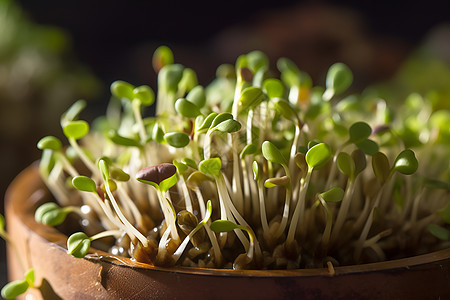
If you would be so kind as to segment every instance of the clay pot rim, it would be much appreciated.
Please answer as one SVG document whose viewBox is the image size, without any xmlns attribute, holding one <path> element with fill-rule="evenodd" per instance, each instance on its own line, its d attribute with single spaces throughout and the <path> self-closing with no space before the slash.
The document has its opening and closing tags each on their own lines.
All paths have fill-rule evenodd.
<svg viewBox="0 0 450 300">
<path fill-rule="evenodd" d="M 44 186 L 39 174 L 37 163 L 33 163 L 32 165 L 24 169 L 11 183 L 5 195 L 5 206 L 11 206 L 13 211 L 18 214 L 20 219 L 30 231 L 36 235 L 41 239 L 46 241 L 62 251 L 66 252 L 65 245 L 68 237 L 56 229 L 39 223 L 34 220 L 34 212 L 36 201 L 39 196 L 35 193 Z M 84 259 L 91 261 L 98 261 L 105 262 L 125 267 L 162 272 L 186 274 L 212 276 L 255 277 L 300 277 L 323 276 L 332 276 L 327 268 L 304 269 L 288 270 L 239 270 L 184 267 L 159 267 L 137 262 L 128 258 L 120 257 L 101 251 L 91 247 L 89 254 Z M 407 269 L 414 266 L 418 266 L 430 263 L 438 263 L 450 259 L 450 248 L 445 249 L 425 254 L 382 262 L 345 266 L 334 267 L 335 275 L 344 275 L 377 271 L 385 271 L 399 269 Z M 29 201 L 21 202 L 14 199 L 25 199 Z"/>
</svg>

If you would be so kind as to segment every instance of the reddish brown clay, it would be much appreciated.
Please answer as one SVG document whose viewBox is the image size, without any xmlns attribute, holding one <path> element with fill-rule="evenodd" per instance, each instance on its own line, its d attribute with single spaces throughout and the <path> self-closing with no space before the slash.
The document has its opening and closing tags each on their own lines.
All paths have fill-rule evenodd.
<svg viewBox="0 0 450 300">
<path fill-rule="evenodd" d="M 92 249 L 92 253 L 98 254 L 97 258 L 76 259 L 66 254 L 65 245 L 67 237 L 53 228 L 34 222 L 34 211 L 45 190 L 36 167 L 30 167 L 21 173 L 11 185 L 6 195 L 6 209 L 8 230 L 25 264 L 35 270 L 37 284 L 43 283 L 40 290 L 32 289 L 28 292 L 39 298 L 50 299 L 60 297 L 64 299 L 384 299 L 450 299 L 450 249 L 419 256 L 385 262 L 335 268 L 335 275 L 331 276 L 327 269 L 264 271 L 243 271 L 179 268 L 160 268 L 134 262 L 128 259 L 111 257 L 105 258 L 106 253 Z M 11 280 L 23 279 L 23 274 L 15 256 L 9 247 L 9 275 Z"/>
</svg>

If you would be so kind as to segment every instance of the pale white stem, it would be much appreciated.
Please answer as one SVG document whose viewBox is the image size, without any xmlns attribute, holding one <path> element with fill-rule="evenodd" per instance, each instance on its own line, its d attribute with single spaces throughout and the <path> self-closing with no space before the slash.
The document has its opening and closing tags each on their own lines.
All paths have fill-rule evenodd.
<svg viewBox="0 0 450 300">
<path fill-rule="evenodd" d="M 158 247 L 158 252 L 157 257 L 164 256 L 164 255 L 166 251 L 166 247 L 167 241 L 172 230 L 171 229 L 171 225 L 169 224 L 161 237 Z"/>
<path fill-rule="evenodd" d="M 326 202 L 320 197 L 319 197 L 321 202 L 322 202 L 323 207 L 325 208 L 326 214 L 327 219 L 326 224 L 322 238 L 321 242 L 324 247 L 327 248 L 330 238 L 331 234 L 332 222 L 332 214 Z"/>
<path fill-rule="evenodd" d="M 170 194 L 169 194 L 164 195 L 161 191 L 157 190 L 158 198 L 160 202 L 160 205 L 162 210 L 167 224 L 170 225 L 172 238 L 173 238 L 175 242 L 180 240 L 176 227 L 175 218 L 176 216 L 174 215 L 175 213 L 170 206 L 169 199 L 166 199 L 166 195 L 170 198 Z"/>
<path fill-rule="evenodd" d="M 106 237 L 113 236 L 117 237 L 116 238 L 120 237 L 123 233 L 123 231 L 119 230 L 107 230 L 94 235 L 95 236 L 90 237 L 90 239 L 91 241 Z"/>
<path fill-rule="evenodd" d="M 138 125 L 139 134 L 140 138 L 143 143 L 147 140 L 147 134 L 146 132 L 144 123 L 142 118 L 141 111 L 140 112 L 141 105 L 139 100 L 136 99 L 132 101 L 132 108 L 135 120 Z"/>
<path fill-rule="evenodd" d="M 235 203 L 236 207 L 241 214 L 244 212 L 244 204 L 242 191 L 241 180 L 241 170 L 239 164 L 240 161 L 237 149 L 238 149 L 238 139 L 235 135 L 231 135 L 232 145 L 233 160 L 232 187 L 233 202 Z"/>
<path fill-rule="evenodd" d="M 262 181 L 260 180 L 258 183 L 258 189 L 260 213 L 262 227 L 264 232 L 267 233 L 269 232 L 269 228 L 266 214 L 265 203 L 265 195 L 264 193 Z"/>
<path fill-rule="evenodd" d="M 126 219 L 117 203 L 117 202 L 110 189 L 109 184 L 106 180 L 105 185 L 107 194 L 113 206 L 116 213 L 121 221 L 125 226 L 127 228 L 127 232 L 131 233 L 130 239 L 132 236 L 138 239 L 144 247 L 148 247 L 148 241 L 146 237 L 141 233 Z"/>
<path fill-rule="evenodd" d="M 411 216 L 411 221 L 412 223 L 416 222 L 418 214 L 420 204 L 424 194 L 425 189 L 422 189 L 420 193 L 417 194 L 413 201 L 413 204 Z"/>
<path fill-rule="evenodd" d="M 230 221 L 234 222 L 234 217 L 236 217 L 238 223 L 244 226 L 249 227 L 246 221 L 242 217 L 237 210 L 233 204 L 229 196 L 226 186 L 225 180 L 223 174 L 219 174 L 216 178 L 219 194 L 224 204 L 225 210 L 230 211 L 230 214 L 227 213 L 227 217 Z M 247 239 L 240 230 L 235 230 L 236 234 L 243 244 L 246 249 L 248 249 L 249 243 Z"/>
<path fill-rule="evenodd" d="M 250 109 L 248 113 L 247 119 L 246 136 L 246 140 L 248 145 L 250 145 L 253 143 L 252 132 L 252 125 L 253 121 L 254 111 L 253 109 Z"/>
<path fill-rule="evenodd" d="M 98 201 L 102 201 L 98 195 L 97 193 L 81 193 L 81 197 L 82 197 L 84 203 L 91 209 L 93 209 L 100 220 L 102 226 L 106 228 L 107 229 L 111 229 L 119 227 L 111 221 L 102 207 L 98 202 Z M 101 200 L 99 200 L 95 198 L 99 198 Z M 84 211 L 80 213 L 84 214 Z"/>
<path fill-rule="evenodd" d="M 123 188 L 119 188 L 118 190 L 121 197 L 120 198 L 125 205 L 123 206 L 127 206 L 129 210 L 130 210 L 133 217 L 133 218 L 138 225 L 138 226 L 142 226 L 143 225 L 142 221 L 143 219 L 141 214 L 139 210 L 134 202 L 130 197 L 128 193 L 127 194 Z M 120 186 L 122 186 L 122 183 L 119 183 Z"/>
<path fill-rule="evenodd" d="M 353 195 L 354 189 L 354 180 L 348 180 L 348 185 L 347 187 L 339 209 L 337 218 L 334 226 L 333 227 L 332 236 L 332 240 L 335 241 L 338 237 L 342 228 L 343 225 L 346 219 Z"/>
<path fill-rule="evenodd" d="M 208 131 L 205 135 L 204 140 L 204 158 L 205 160 L 210 158 L 210 153 L 211 149 L 210 149 L 212 145 L 211 142 L 211 138 L 212 132 Z"/>
<path fill-rule="evenodd" d="M 362 231 L 359 239 L 357 243 L 357 246 L 355 250 L 354 257 L 357 260 L 359 260 L 363 247 L 363 245 L 365 241 L 366 240 L 372 224 L 373 220 L 374 211 L 378 206 L 384 190 L 384 186 L 382 186 L 381 189 L 378 194 L 370 214 L 369 215 Z"/>
<path fill-rule="evenodd" d="M 71 138 L 68 139 L 70 144 L 74 149 L 77 153 L 79 157 L 81 160 L 85 165 L 92 173 L 95 178 L 101 178 L 100 174 L 96 166 L 84 152 L 82 148 L 80 147 L 75 139 Z"/>
<path fill-rule="evenodd" d="M 63 168 L 63 167 L 61 163 L 56 163 L 55 165 L 48 176 L 47 185 L 51 191 L 55 196 L 55 197 L 62 206 L 67 206 L 71 204 L 71 202 L 70 198 L 66 189 L 64 188 L 65 184 L 64 180 L 62 178 L 63 172 L 62 174 Z"/>
<path fill-rule="evenodd" d="M 297 231 L 297 226 L 299 222 L 303 222 L 304 216 L 306 198 L 306 194 L 308 189 L 312 173 L 312 169 L 308 171 L 303 183 L 304 184 L 301 184 L 302 187 L 299 198 L 296 205 L 289 229 L 286 241 L 286 243 L 289 243 L 293 241 L 295 237 L 296 229 Z"/>
<path fill-rule="evenodd" d="M 208 226 L 205 226 L 206 231 L 211 242 L 213 249 L 214 255 L 216 260 L 216 264 L 217 266 L 221 266 L 223 258 L 221 252 L 219 244 L 215 234 L 214 233 Z M 209 220 L 208 225 L 209 225 L 210 221 Z"/>
<path fill-rule="evenodd" d="M 181 187 L 182 190 L 184 195 L 186 210 L 192 213 L 193 213 L 193 209 L 192 202 L 189 191 L 187 187 L 185 179 L 184 180 L 183 176 L 179 176 L 179 182 L 178 186 Z"/>
<path fill-rule="evenodd" d="M 392 229 L 389 229 L 385 230 L 376 235 L 371 238 L 366 240 L 363 244 L 363 248 L 371 247 L 372 246 L 377 243 L 380 239 L 389 235 L 392 233 Z"/>
<path fill-rule="evenodd" d="M 58 153 L 60 154 L 59 157 L 64 168 L 72 177 L 80 176 L 78 172 L 67 159 L 65 155 L 62 153 Z"/>
<path fill-rule="evenodd" d="M 337 171 L 337 159 L 338 155 L 343 149 L 346 144 L 342 145 L 344 146 L 339 147 L 336 151 L 334 156 L 333 157 L 331 167 L 325 187 L 325 191 L 328 191 L 331 187 Z"/>
<path fill-rule="evenodd" d="M 252 195 L 250 189 L 250 184 L 249 175 L 245 160 L 241 158 L 240 163 L 241 161 L 241 167 L 243 174 L 243 193 L 244 191 L 243 200 L 244 204 L 243 205 L 243 213 L 244 215 L 252 211 L 254 212 L 255 205 L 255 201 L 258 201 Z M 253 204 L 253 210 L 250 209 Z"/>
<path fill-rule="evenodd" d="M 360 230 L 364 223 L 364 220 L 366 220 L 368 213 L 369 215 L 370 207 L 370 202 L 369 197 L 366 197 L 364 207 L 362 211 L 359 215 L 353 227 L 354 228 L 353 231 L 356 232 Z"/>
<path fill-rule="evenodd" d="M 294 170 L 295 166 L 295 162 L 294 157 L 297 152 L 298 143 L 301 130 L 300 131 L 300 127 L 297 123 L 295 127 L 295 132 L 293 142 L 291 147 L 289 163 L 289 168 L 290 170 Z"/>
</svg>

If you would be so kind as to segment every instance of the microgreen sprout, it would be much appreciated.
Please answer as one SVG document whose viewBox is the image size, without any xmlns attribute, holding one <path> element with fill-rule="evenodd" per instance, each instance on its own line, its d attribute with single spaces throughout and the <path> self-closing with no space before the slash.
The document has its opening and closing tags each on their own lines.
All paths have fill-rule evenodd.
<svg viewBox="0 0 450 300">
<path fill-rule="evenodd" d="M 248 269 L 250 264 L 254 264 L 254 255 L 255 239 L 255 235 L 251 228 L 236 224 L 227 220 L 217 220 L 212 222 L 209 228 L 215 232 L 228 232 L 234 230 L 241 230 L 246 231 L 249 237 L 250 241 L 250 245 L 247 252 L 245 256 L 238 256 L 233 264 L 233 269 Z"/>
<path fill-rule="evenodd" d="M 328 203 L 333 203 L 340 202 L 343 198 L 345 193 L 344 190 L 338 187 L 336 187 L 318 195 L 318 200 L 325 210 L 326 214 L 326 224 L 322 238 L 320 246 L 322 247 L 321 252 L 326 253 L 330 239 L 333 219 L 333 215 L 331 210 L 329 207 Z"/>
<path fill-rule="evenodd" d="M 123 233 L 119 230 L 113 230 L 109 231 L 105 231 L 95 235 L 89 238 L 84 232 L 77 232 L 73 234 L 68 238 L 67 243 L 67 253 L 77 258 L 82 258 L 86 256 L 91 246 L 91 242 L 98 239 L 110 236 L 119 236 Z"/>
<path fill-rule="evenodd" d="M 94 239 L 108 236 L 112 238 L 102 240 L 113 254 L 129 256 L 136 261 L 162 266 L 184 266 L 222 268 L 253 268 L 272 269 L 318 267 L 379 261 L 408 254 L 447 247 L 450 220 L 448 142 L 449 112 L 434 107 L 427 97 L 412 93 L 401 106 L 390 108 L 390 101 L 364 94 L 347 95 L 353 81 L 353 72 L 341 62 L 330 66 L 323 87 L 318 85 L 289 58 L 280 58 L 276 64 L 280 77 L 275 79 L 267 56 L 259 50 L 238 56 L 235 64 L 224 64 L 217 68 L 216 77 L 209 85 L 200 85 L 195 71 L 176 62 L 171 49 L 161 45 L 155 52 L 152 63 L 158 75 L 156 95 L 148 85 L 136 85 L 120 80 L 111 83 L 111 101 L 105 116 L 94 126 L 79 118 L 86 105 L 84 100 L 77 101 L 61 117 L 61 126 L 69 146 L 53 136 L 44 137 L 37 143 L 43 154 L 38 170 L 56 200 L 39 207 L 35 217 L 40 223 L 56 226 L 72 211 L 80 220 L 85 231 L 70 237 L 69 254 L 84 258 Z M 145 109 L 156 101 L 156 116 L 147 116 Z"/>
<path fill-rule="evenodd" d="M 30 287 L 35 288 L 37 287 L 34 284 L 35 278 L 33 269 L 29 269 L 25 274 L 25 279 L 23 280 L 17 280 L 10 282 L 3 287 L 1 291 L 1 295 L 3 299 L 14 299 L 19 296 L 25 293 Z"/>
<path fill-rule="evenodd" d="M 35 285 L 35 278 L 34 269 L 30 268 L 25 271 L 24 263 L 23 258 L 19 253 L 15 243 L 13 241 L 10 236 L 5 229 L 5 220 L 4 216 L 0 213 L 0 237 L 4 239 L 8 243 L 16 257 L 20 268 L 24 274 L 24 279 L 12 281 L 3 286 L 1 290 L 1 295 L 2 299 L 14 299 L 19 296 L 23 294 L 30 288 L 40 288 Z"/>
<path fill-rule="evenodd" d="M 59 207 L 55 202 L 49 202 L 42 205 L 36 210 L 35 215 L 35 220 L 40 223 L 42 223 L 46 225 L 53 226 L 59 225 L 64 222 L 65 218 L 66 218 L 67 214 L 73 211 L 78 211 L 78 207 L 68 206 L 63 208 Z"/>
<path fill-rule="evenodd" d="M 172 164 L 160 164 L 160 165 L 148 167 L 139 171 L 136 175 L 136 179 L 141 182 L 152 186 L 156 189 L 166 222 L 170 225 L 172 238 L 176 241 L 179 241 L 179 236 L 175 225 L 176 215 L 172 204 L 170 200 L 165 197 L 168 191 L 177 181 L 176 166 Z"/>
</svg>

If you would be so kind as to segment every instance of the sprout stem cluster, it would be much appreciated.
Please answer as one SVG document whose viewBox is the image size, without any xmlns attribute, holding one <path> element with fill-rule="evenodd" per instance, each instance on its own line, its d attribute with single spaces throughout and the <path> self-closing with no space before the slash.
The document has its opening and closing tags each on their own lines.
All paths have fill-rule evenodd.
<svg viewBox="0 0 450 300">
<path fill-rule="evenodd" d="M 112 97 L 107 115 L 90 124 L 80 118 L 86 102 L 79 100 L 61 117 L 61 126 L 69 145 L 65 148 L 57 137 L 44 137 L 37 145 L 43 151 L 40 166 L 41 176 L 55 197 L 55 202 L 37 210 L 35 219 L 49 225 L 59 225 L 70 212 L 80 219 L 80 231 L 68 239 L 68 253 L 81 258 L 91 250 L 91 241 L 100 249 L 146 263 L 162 266 L 178 265 L 195 267 L 249 269 L 287 269 L 321 267 L 374 262 L 448 247 L 450 222 L 449 171 L 450 112 L 435 109 L 423 120 L 417 108 L 428 103 L 427 99 L 417 95 L 409 97 L 400 109 L 392 110 L 384 100 L 364 93 L 350 95 L 349 88 L 353 80 L 352 71 L 341 62 L 330 66 L 324 87 L 313 85 L 311 78 L 286 57 L 277 61 L 277 70 L 271 70 L 267 56 L 258 50 L 239 56 L 235 65 L 223 64 L 217 70 L 217 77 L 207 86 L 200 85 L 194 71 L 175 62 L 170 48 L 162 46 L 156 50 L 153 61 L 158 77 L 157 94 L 148 85 L 136 86 L 120 80 L 111 84 Z M 157 116 L 148 116 L 145 109 L 155 103 Z M 83 208 L 90 208 L 88 215 Z"/>
</svg>

